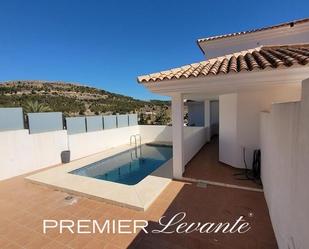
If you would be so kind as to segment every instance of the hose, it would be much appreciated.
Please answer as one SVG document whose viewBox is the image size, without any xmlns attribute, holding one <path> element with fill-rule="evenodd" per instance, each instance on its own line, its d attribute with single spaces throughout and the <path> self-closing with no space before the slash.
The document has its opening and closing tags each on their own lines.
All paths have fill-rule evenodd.
<svg viewBox="0 0 309 249">
<path fill-rule="evenodd" d="M 245 175 L 248 180 L 254 180 L 254 177 L 249 176 L 249 171 L 246 161 L 246 150 L 244 146 L 243 148 L 243 159 L 245 167 Z"/>
<path fill-rule="evenodd" d="M 254 182 L 259 185 L 262 185 L 260 179 L 260 174 L 261 158 L 261 154 L 260 150 L 254 150 L 253 155 L 252 170 L 249 169 L 246 162 L 246 150 L 244 146 L 243 148 L 243 160 L 245 167 L 245 171 L 241 173 L 233 174 L 236 175 L 243 175 L 246 177 L 244 178 L 237 178 L 237 180 L 250 180 Z"/>
</svg>

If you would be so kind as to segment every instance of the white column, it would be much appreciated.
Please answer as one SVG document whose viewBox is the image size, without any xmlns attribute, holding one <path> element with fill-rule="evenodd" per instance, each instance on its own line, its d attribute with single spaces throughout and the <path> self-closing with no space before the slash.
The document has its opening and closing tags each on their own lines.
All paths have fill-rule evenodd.
<svg viewBox="0 0 309 249">
<path fill-rule="evenodd" d="M 238 125 L 237 115 L 238 111 L 238 93 L 233 93 L 231 94 L 219 95 L 219 156 L 219 161 L 235 167 L 239 167 L 239 162 L 241 162 L 242 151 L 239 146 L 238 139 L 238 135 L 237 131 Z"/>
<path fill-rule="evenodd" d="M 177 93 L 172 96 L 172 128 L 173 134 L 172 132 L 173 138 L 173 177 L 176 178 L 181 178 L 184 171 L 184 158 L 183 143 L 184 117 L 183 98 L 181 93 Z"/>
</svg>

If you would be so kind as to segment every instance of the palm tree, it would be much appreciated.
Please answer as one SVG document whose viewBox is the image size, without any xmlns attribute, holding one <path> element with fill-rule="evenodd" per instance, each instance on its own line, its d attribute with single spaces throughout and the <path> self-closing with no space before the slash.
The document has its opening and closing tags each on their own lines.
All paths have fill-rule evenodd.
<svg viewBox="0 0 309 249">
<path fill-rule="evenodd" d="M 41 103 L 38 103 L 38 101 L 27 101 L 25 105 L 24 106 L 24 110 L 26 113 L 43 112 L 47 112 L 51 111 L 51 108 L 48 106 Z"/>
</svg>

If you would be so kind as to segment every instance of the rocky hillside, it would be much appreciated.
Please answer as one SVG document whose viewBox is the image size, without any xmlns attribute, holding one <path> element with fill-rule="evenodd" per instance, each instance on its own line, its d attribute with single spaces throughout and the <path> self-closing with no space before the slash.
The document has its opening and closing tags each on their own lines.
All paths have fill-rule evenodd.
<svg viewBox="0 0 309 249">
<path fill-rule="evenodd" d="M 156 119 L 162 119 L 162 113 L 166 113 L 167 117 L 163 117 L 169 119 L 169 109 L 170 103 L 167 101 L 160 101 L 156 100 L 146 101 L 139 100 L 128 96 L 112 93 L 104 90 L 73 83 L 36 81 L 11 81 L 0 83 L 0 107 L 12 107 L 16 106 L 27 107 L 32 103 L 36 103 L 45 106 L 46 110 L 63 112 L 66 116 L 91 115 L 118 113 L 129 113 L 138 112 L 147 119 L 155 122 Z M 152 116 L 158 116 L 157 118 Z"/>
</svg>

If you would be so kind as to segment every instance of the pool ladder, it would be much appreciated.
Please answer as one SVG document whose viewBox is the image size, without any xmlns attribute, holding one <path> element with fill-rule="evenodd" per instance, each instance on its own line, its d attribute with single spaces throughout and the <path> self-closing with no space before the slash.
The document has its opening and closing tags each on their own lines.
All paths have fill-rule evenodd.
<svg viewBox="0 0 309 249">
<path fill-rule="evenodd" d="M 131 147 L 133 143 L 132 140 L 133 138 L 134 140 L 134 154 L 136 155 L 133 155 L 133 150 L 131 153 L 131 158 L 132 160 L 140 158 L 142 156 L 141 143 L 141 135 L 139 134 L 134 134 L 136 135 L 131 135 L 130 138 L 130 143 Z M 139 146 L 137 143 L 137 137 L 139 140 Z M 138 153 L 138 148 L 139 150 L 139 156 Z"/>
</svg>

